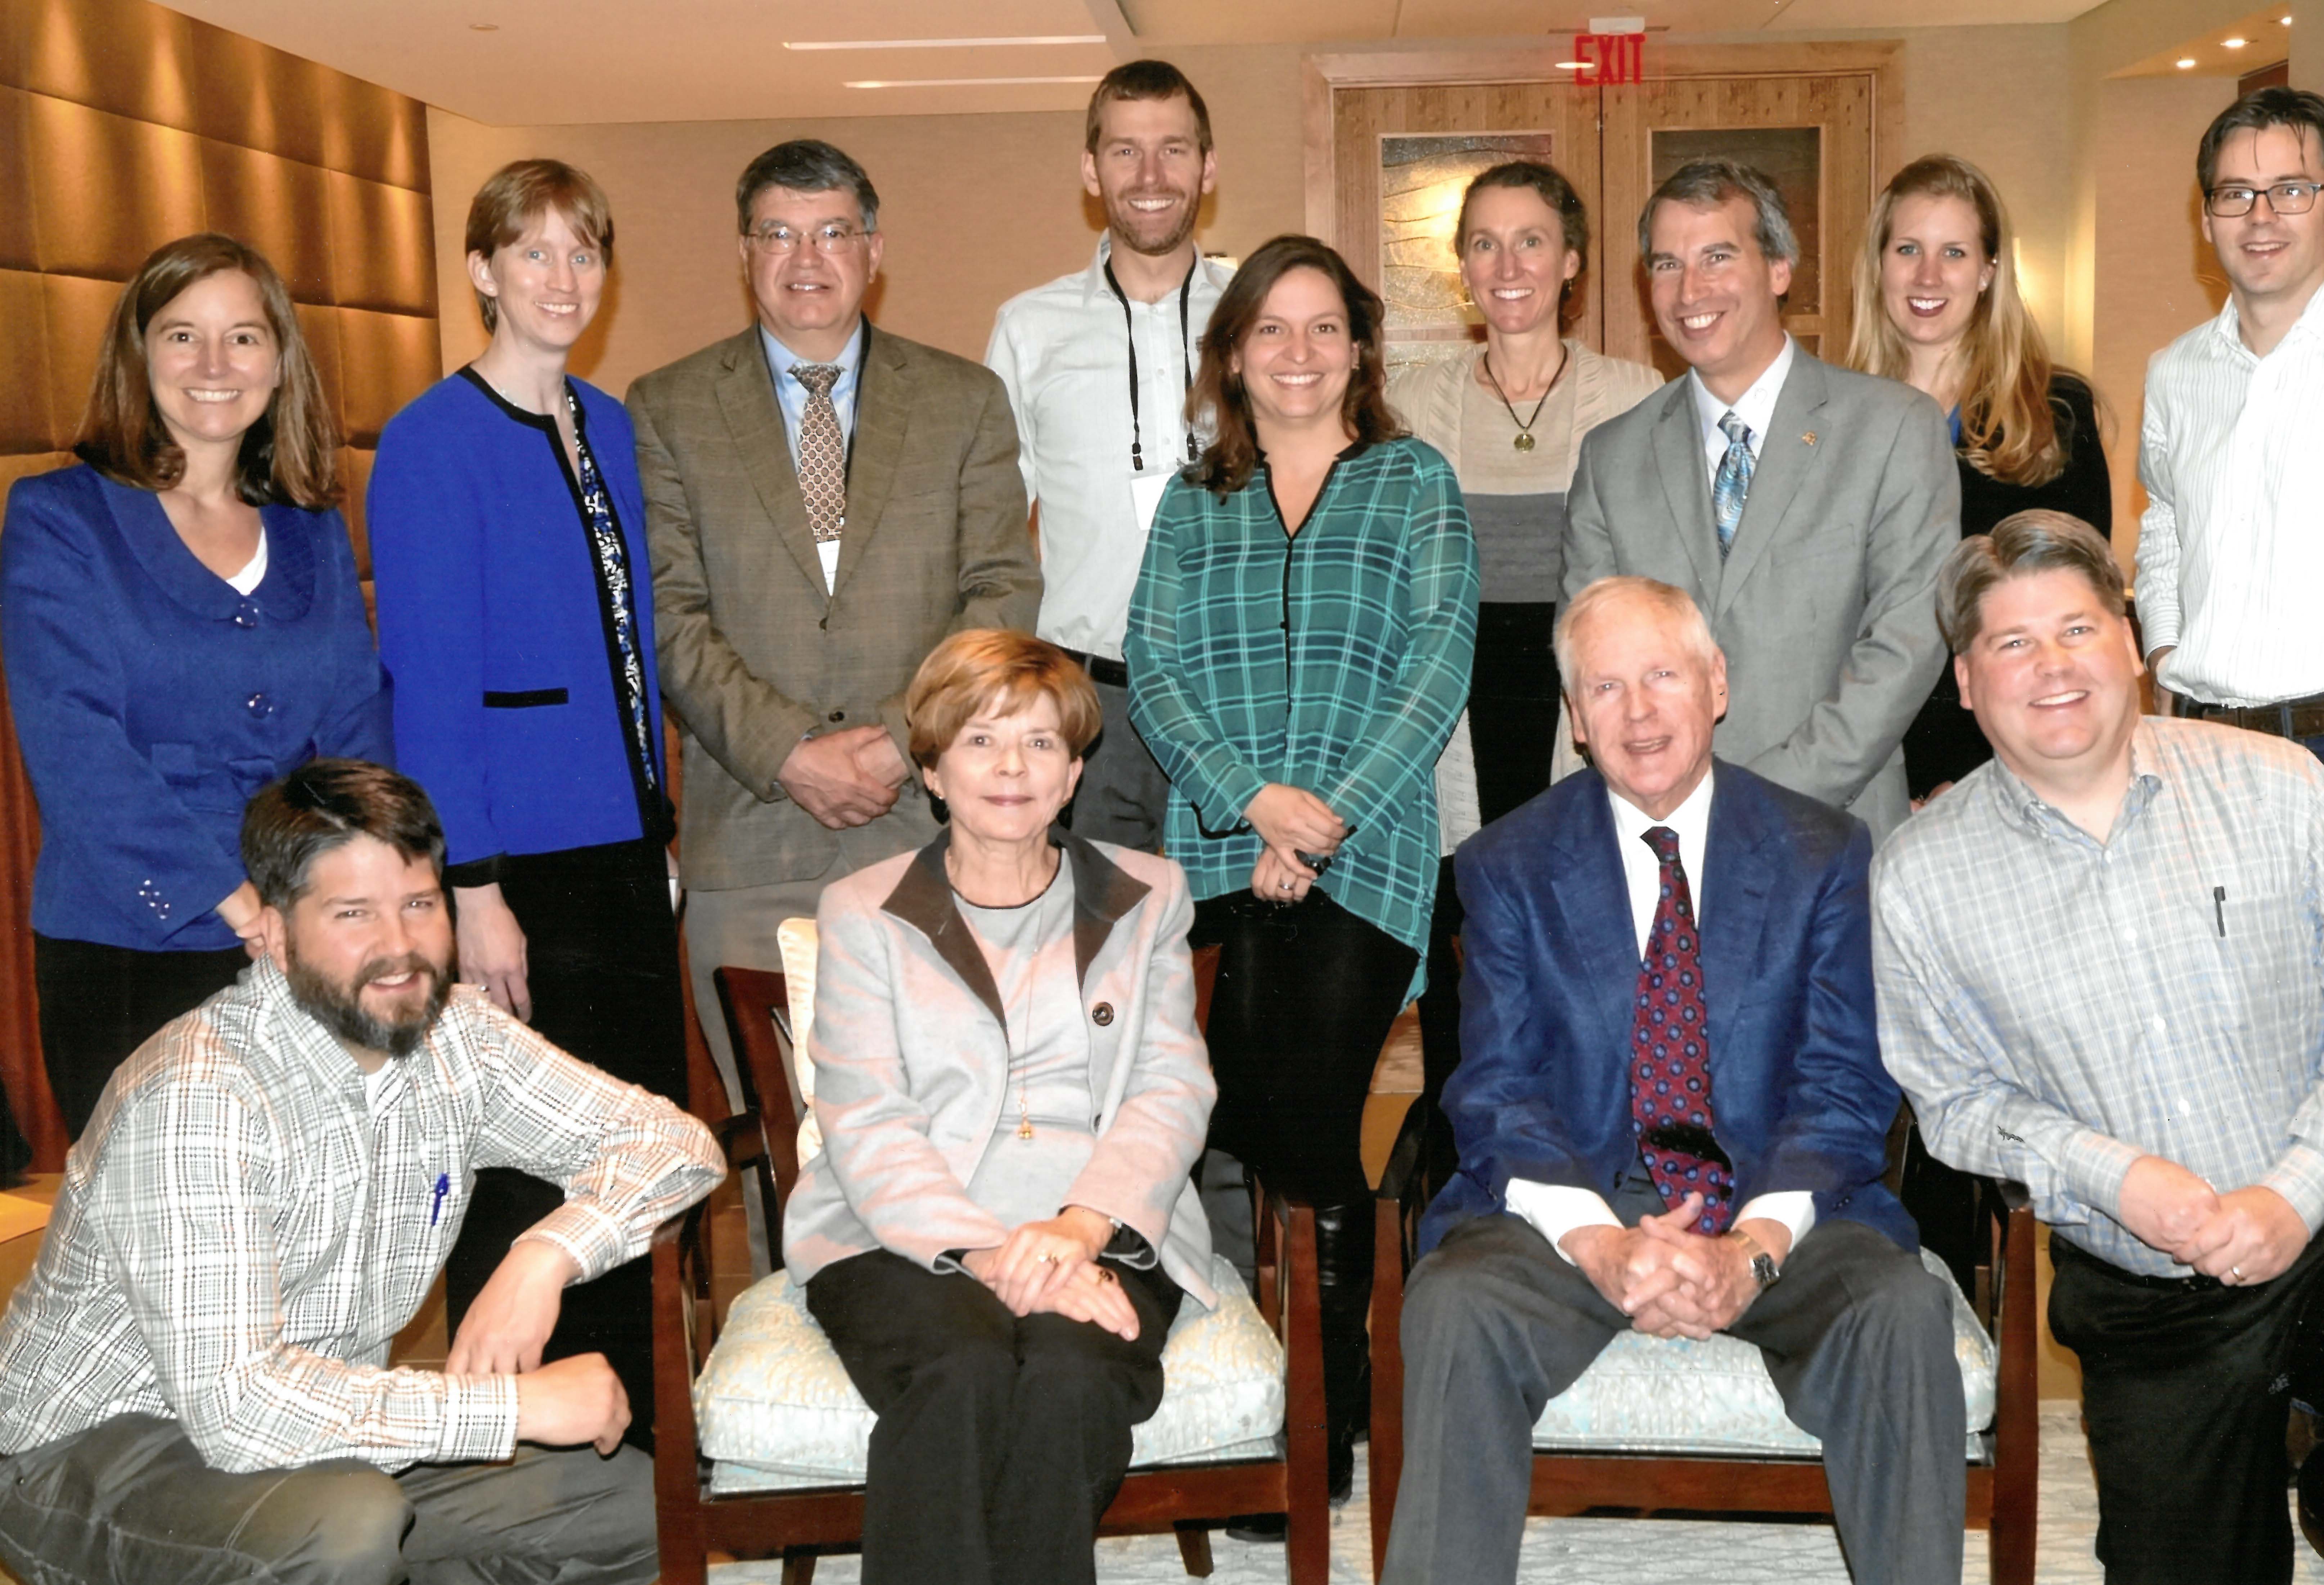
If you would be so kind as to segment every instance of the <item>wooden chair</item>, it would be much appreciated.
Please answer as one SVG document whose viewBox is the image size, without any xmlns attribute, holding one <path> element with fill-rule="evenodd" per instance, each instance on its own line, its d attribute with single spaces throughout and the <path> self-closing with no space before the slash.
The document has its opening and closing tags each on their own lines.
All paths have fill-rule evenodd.
<svg viewBox="0 0 2324 1585">
<path fill-rule="evenodd" d="M 1981 1264 L 1971 1307 L 1998 1349 L 1993 1424 L 1984 1437 L 1987 1456 L 1968 1470 L 1967 1525 L 1987 1531 L 1992 1585 L 2031 1585 L 2034 1580 L 2038 1450 L 2035 1225 L 2025 1190 L 2016 1184 L 1987 1183 L 1983 1195 L 1989 1234 L 1989 1262 Z M 1832 1507 L 1820 1457 L 1765 1457 L 1699 1452 L 1569 1451 L 1536 1449 L 1528 1514 L 1567 1516 L 1599 1508 L 1655 1512 L 1829 1516 Z M 1405 1189 L 1418 1154 L 1418 1129 L 1407 1126 L 1383 1176 L 1378 1201 L 1377 1268 L 1371 1318 L 1373 1368 L 1370 1488 L 1374 1578 L 1384 1564 L 1401 1470 L 1404 1373 L 1398 1327 L 1404 1285 L 1422 1206 L 1406 1204 Z"/>
<path fill-rule="evenodd" d="M 1279 1195 L 1268 1195 L 1259 1217 L 1259 1313 L 1279 1341 L 1286 1359 L 1285 1424 L 1270 1457 L 1133 1467 L 1102 1522 L 1102 1534 L 1176 1533 L 1188 1574 L 1205 1578 L 1212 1571 L 1208 1529 L 1241 1513 L 1287 1513 L 1290 1585 L 1324 1585 L 1329 1570 L 1323 1384 L 1313 1210 Z M 847 1485 L 719 1496 L 711 1491 L 712 1465 L 701 1455 L 694 1389 L 715 1344 L 720 1318 L 712 1299 L 709 1221 L 698 1207 L 660 1230 L 652 1248 L 657 1408 L 655 1469 L 662 1585 L 703 1585 L 708 1553 L 783 1558 L 785 1585 L 808 1585 L 818 1552 L 845 1550 L 861 1541 L 863 1489 Z M 771 1230 L 800 1167 L 797 1139 L 805 1108 L 788 1053 L 792 1031 L 785 975 L 723 965 L 715 976 L 740 1070 L 746 1109 L 721 1129 L 732 1168 L 753 1171 L 761 1180 Z M 1197 960 L 1199 1000 L 1204 1009 L 1215 954 L 1208 966 Z"/>
</svg>

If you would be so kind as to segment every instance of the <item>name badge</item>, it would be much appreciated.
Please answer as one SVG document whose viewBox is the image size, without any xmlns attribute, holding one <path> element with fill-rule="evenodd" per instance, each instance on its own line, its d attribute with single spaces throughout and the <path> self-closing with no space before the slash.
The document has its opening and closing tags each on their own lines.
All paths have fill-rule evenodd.
<svg viewBox="0 0 2324 1585">
<path fill-rule="evenodd" d="M 1141 537 L 1149 533 L 1154 517 L 1173 474 L 1163 469 L 1149 469 L 1131 475 L 1130 482 L 1134 514 Z"/>
</svg>

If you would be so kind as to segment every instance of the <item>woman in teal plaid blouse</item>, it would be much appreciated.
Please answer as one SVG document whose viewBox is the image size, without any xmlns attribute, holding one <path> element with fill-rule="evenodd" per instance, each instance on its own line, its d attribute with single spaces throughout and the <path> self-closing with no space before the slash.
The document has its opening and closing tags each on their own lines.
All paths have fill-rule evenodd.
<svg viewBox="0 0 2324 1585">
<path fill-rule="evenodd" d="M 1359 1130 L 1374 1062 L 1396 1015 L 1417 990 L 1438 870 L 1434 766 L 1467 697 L 1479 587 L 1476 548 L 1452 469 L 1436 451 L 1403 433 L 1385 401 L 1379 300 L 1325 244 L 1291 235 L 1265 244 L 1238 272 L 1211 320 L 1190 404 L 1214 416 L 1217 438 L 1199 463 L 1171 483 L 1156 513 L 1126 638 L 1133 721 L 1174 784 L 1165 840 L 1198 899 L 1193 942 L 1222 946 L 1207 1036 L 1219 1088 L 1211 1140 L 1263 1177 L 1317 1205 L 1332 1486 L 1336 1501 L 1351 1484 L 1352 1430 L 1362 1421 L 1371 1234 Z"/>
</svg>

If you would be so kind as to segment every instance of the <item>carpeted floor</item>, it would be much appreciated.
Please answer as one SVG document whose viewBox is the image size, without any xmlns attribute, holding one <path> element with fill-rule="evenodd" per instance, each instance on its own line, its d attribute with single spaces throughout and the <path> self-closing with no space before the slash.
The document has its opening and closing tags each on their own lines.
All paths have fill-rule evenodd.
<svg viewBox="0 0 2324 1585">
<path fill-rule="evenodd" d="M 1831 1528 L 1821 1524 L 1738 1524 L 1611 1518 L 1535 1520 L 1528 1525 L 1519 1578 L 1526 1585 L 1635 1585 L 1639 1579 L 1682 1579 L 1702 1574 L 1706 1559 L 1718 1559 L 1720 1578 L 1734 1585 L 1849 1585 Z M 2102 1576 L 2091 1553 L 2097 1502 L 2074 1405 L 2061 1403 L 2043 1406 L 2037 1576 L 2040 1585 L 2100 1585 Z M 1098 1575 L 1102 1585 L 1176 1585 L 1186 1579 L 1170 1537 L 1111 1539 L 1100 1544 Z M 1333 1519 L 1333 1585 L 1370 1585 L 1368 1499 L 1360 1451 L 1356 1495 Z M 1215 1585 L 1279 1585 L 1285 1576 L 1281 1548 L 1246 1545 L 1214 1534 Z M 712 1585 L 776 1585 L 780 1569 L 773 1563 L 737 1563 L 711 1570 Z M 857 1558 L 824 1558 L 815 1571 L 817 1585 L 858 1585 Z M 1983 1585 L 1987 1577 L 1984 1535 L 1969 1534 L 1963 1577 L 1968 1585 Z M 2295 1539 L 2299 1585 L 2324 1585 L 2324 1561 Z"/>
</svg>

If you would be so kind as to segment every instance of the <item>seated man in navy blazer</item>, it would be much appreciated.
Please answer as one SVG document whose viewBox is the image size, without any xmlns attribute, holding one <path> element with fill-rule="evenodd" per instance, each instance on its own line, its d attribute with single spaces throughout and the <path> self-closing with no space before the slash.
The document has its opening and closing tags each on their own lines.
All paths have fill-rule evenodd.
<svg viewBox="0 0 2324 1585">
<path fill-rule="evenodd" d="M 1532 1425 L 1621 1329 L 1702 1339 L 1724 1331 L 1758 1346 L 1791 1419 L 1822 1440 L 1840 1540 L 1858 1584 L 1961 1579 L 1966 1417 L 1944 1286 L 1921 1267 L 1913 1222 L 1879 1180 L 1899 1094 L 1878 1058 L 1870 967 L 1867 827 L 1858 820 L 1711 757 L 1711 730 L 1727 705 L 1725 661 L 1691 597 L 1668 585 L 1629 576 L 1600 580 L 1562 612 L 1554 640 L 1570 715 L 1596 767 L 1560 783 L 1465 843 L 1455 865 L 1466 919 L 1461 1064 L 1443 1096 L 1459 1146 L 1459 1172 L 1428 1211 L 1401 1325 L 1406 1360 L 1404 1470 L 1384 1580 L 1403 1582 L 1514 1580 L 1530 1486 Z"/>
</svg>

